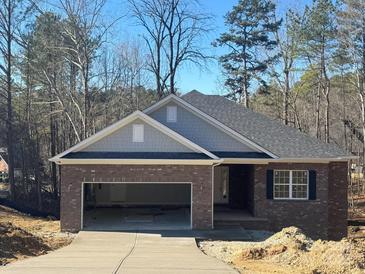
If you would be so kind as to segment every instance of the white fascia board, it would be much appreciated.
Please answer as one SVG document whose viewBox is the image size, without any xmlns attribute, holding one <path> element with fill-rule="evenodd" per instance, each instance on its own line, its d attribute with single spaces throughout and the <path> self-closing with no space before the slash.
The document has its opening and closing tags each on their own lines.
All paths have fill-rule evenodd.
<svg viewBox="0 0 365 274">
<path fill-rule="evenodd" d="M 258 159 L 250 158 L 222 158 L 223 162 L 223 164 L 268 164 L 270 160 L 271 159 L 266 159 L 256 158 Z"/>
<path fill-rule="evenodd" d="M 55 162 L 60 165 L 101 165 L 128 165 L 126 164 L 135 165 L 211 165 L 223 162 L 220 159 L 216 160 L 202 160 L 180 159 L 122 159 L 69 159 L 65 158 L 65 159 L 61 158 Z"/>
<path fill-rule="evenodd" d="M 341 162 L 346 162 L 354 158 L 350 157 L 352 156 L 348 157 L 322 158 L 284 158 L 272 159 L 250 158 L 223 158 L 223 164 L 259 164 L 280 163 L 320 163 Z"/>
<path fill-rule="evenodd" d="M 172 98 L 180 98 L 172 93 L 161 100 L 158 101 L 149 107 L 143 110 L 143 113 L 147 114 L 150 113 L 155 110 L 169 102 Z"/>
<path fill-rule="evenodd" d="M 86 147 L 121 128 L 125 125 L 132 121 L 136 119 L 138 114 L 138 110 L 128 116 L 113 124 L 105 128 L 93 135 L 87 138 L 68 149 L 61 153 L 49 159 L 49 161 L 51 161 L 55 162 L 68 153 L 78 151 Z"/>
<path fill-rule="evenodd" d="M 353 159 L 357 159 L 358 158 L 354 158 L 351 156 L 343 156 L 345 157 L 341 157 L 321 158 L 282 158 L 270 160 L 269 162 L 285 162 L 304 163 L 321 163 L 340 162 L 347 162 Z M 356 156 L 353 157 L 357 157 L 358 156 Z"/>
<path fill-rule="evenodd" d="M 185 101 L 179 97 L 175 95 L 171 94 L 143 111 L 144 113 L 148 114 L 159 108 L 163 106 L 169 102 L 175 100 L 175 102 L 189 111 L 200 116 L 204 120 L 210 124 L 221 130 L 232 137 L 244 144 L 254 149 L 265 153 L 275 159 L 279 157 L 271 152 L 252 141 L 234 130 L 225 125 L 214 118 L 203 112 L 189 103 Z"/>
<path fill-rule="evenodd" d="M 79 151 L 84 148 L 90 145 L 111 134 L 117 130 L 125 126 L 135 120 L 140 119 L 180 143 L 196 152 L 200 152 L 205 154 L 213 159 L 220 159 L 210 152 L 201 147 L 194 143 L 160 123 L 149 116 L 140 111 L 135 111 L 135 112 L 119 121 L 109 126 L 102 130 L 79 143 L 67 150 L 53 157 L 49 160 L 54 162 L 59 161 L 61 157 L 71 152 Z"/>
</svg>

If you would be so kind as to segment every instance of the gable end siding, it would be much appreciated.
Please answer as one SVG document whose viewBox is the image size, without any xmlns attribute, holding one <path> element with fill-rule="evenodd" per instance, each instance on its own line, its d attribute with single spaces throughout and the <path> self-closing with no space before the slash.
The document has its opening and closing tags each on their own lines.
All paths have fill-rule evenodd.
<svg viewBox="0 0 365 274">
<path fill-rule="evenodd" d="M 93 151 L 116 152 L 187 152 L 192 152 L 192 150 L 183 145 L 146 123 L 140 119 L 137 119 L 132 122 L 124 127 L 98 141 L 83 149 L 80 151 L 85 151 L 89 152 Z M 144 124 L 144 142 L 133 142 L 133 124 Z"/>
<path fill-rule="evenodd" d="M 194 114 L 177 104 L 172 102 L 166 104 L 149 114 L 149 116 L 175 131 L 202 147 L 210 151 L 228 151 L 251 152 L 257 151 L 242 143 L 216 127 L 210 124 Z M 177 106 L 177 122 L 173 123 L 167 122 L 167 106 Z"/>
</svg>

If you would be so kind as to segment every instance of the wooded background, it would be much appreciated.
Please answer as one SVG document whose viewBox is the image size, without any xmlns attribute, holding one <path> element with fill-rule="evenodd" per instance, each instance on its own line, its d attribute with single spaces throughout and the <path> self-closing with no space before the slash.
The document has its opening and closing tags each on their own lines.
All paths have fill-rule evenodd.
<svg viewBox="0 0 365 274">
<path fill-rule="evenodd" d="M 138 109 L 142 110 L 157 100 L 171 93 L 179 93 L 176 75 L 186 63 L 206 70 L 210 63 L 218 59 L 222 69 L 218 93 L 238 103 L 298 129 L 326 142 L 335 144 L 361 157 L 355 164 L 363 167 L 365 132 L 365 0 L 317 0 L 303 10 L 287 10 L 284 15 L 279 14 L 274 2 L 267 0 L 240 0 L 225 17 L 226 32 L 217 35 L 210 46 L 224 49 L 225 55 L 213 56 L 200 44 L 201 38 L 214 31 L 214 16 L 205 13 L 197 0 L 131 0 L 120 3 L 128 7 L 129 13 L 111 18 L 103 13 L 107 0 L 58 0 L 49 5 L 27 0 L 0 0 L 0 147 L 6 148 L 9 167 L 9 181 L 12 201 L 39 211 L 57 215 L 59 200 L 59 168 L 48 159 Z M 108 43 L 117 30 L 113 27 L 121 20 L 131 20 L 142 29 L 137 38 Z M 20 176 L 14 176 L 14 170 L 22 171 Z"/>
</svg>

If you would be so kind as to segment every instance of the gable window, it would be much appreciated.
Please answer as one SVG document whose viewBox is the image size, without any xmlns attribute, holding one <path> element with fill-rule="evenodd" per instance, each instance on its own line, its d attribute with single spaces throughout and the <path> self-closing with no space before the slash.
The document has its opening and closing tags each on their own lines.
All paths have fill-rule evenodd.
<svg viewBox="0 0 365 274">
<path fill-rule="evenodd" d="M 133 142 L 144 142 L 144 125 L 142 124 L 134 124 L 133 127 Z"/>
<path fill-rule="evenodd" d="M 175 106 L 167 106 L 167 122 L 176 122 L 177 120 L 177 107 Z"/>
<path fill-rule="evenodd" d="M 274 194 L 274 199 L 308 199 L 309 172 L 306 170 L 274 170 L 273 190 Z"/>
</svg>

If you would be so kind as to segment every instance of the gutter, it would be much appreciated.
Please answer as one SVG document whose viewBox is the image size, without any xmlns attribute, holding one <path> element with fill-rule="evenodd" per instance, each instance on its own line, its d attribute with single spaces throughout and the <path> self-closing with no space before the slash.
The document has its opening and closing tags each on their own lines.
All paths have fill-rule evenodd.
<svg viewBox="0 0 365 274">
<path fill-rule="evenodd" d="M 358 156 L 343 156 L 345 157 L 323 158 L 282 158 L 274 159 L 264 158 L 266 159 L 260 158 L 223 158 L 224 163 L 229 164 L 259 164 L 280 163 L 320 163 L 341 162 L 347 162 L 351 160 L 355 160 L 359 158 Z"/>
<path fill-rule="evenodd" d="M 213 165 L 218 163 L 222 163 L 223 159 L 204 159 L 200 160 L 188 159 L 74 159 L 63 158 L 59 159 L 49 159 L 59 165 L 89 165 L 87 164 L 112 165 L 128 164 L 139 165 L 174 165 L 172 164 L 181 165 Z"/>
</svg>

